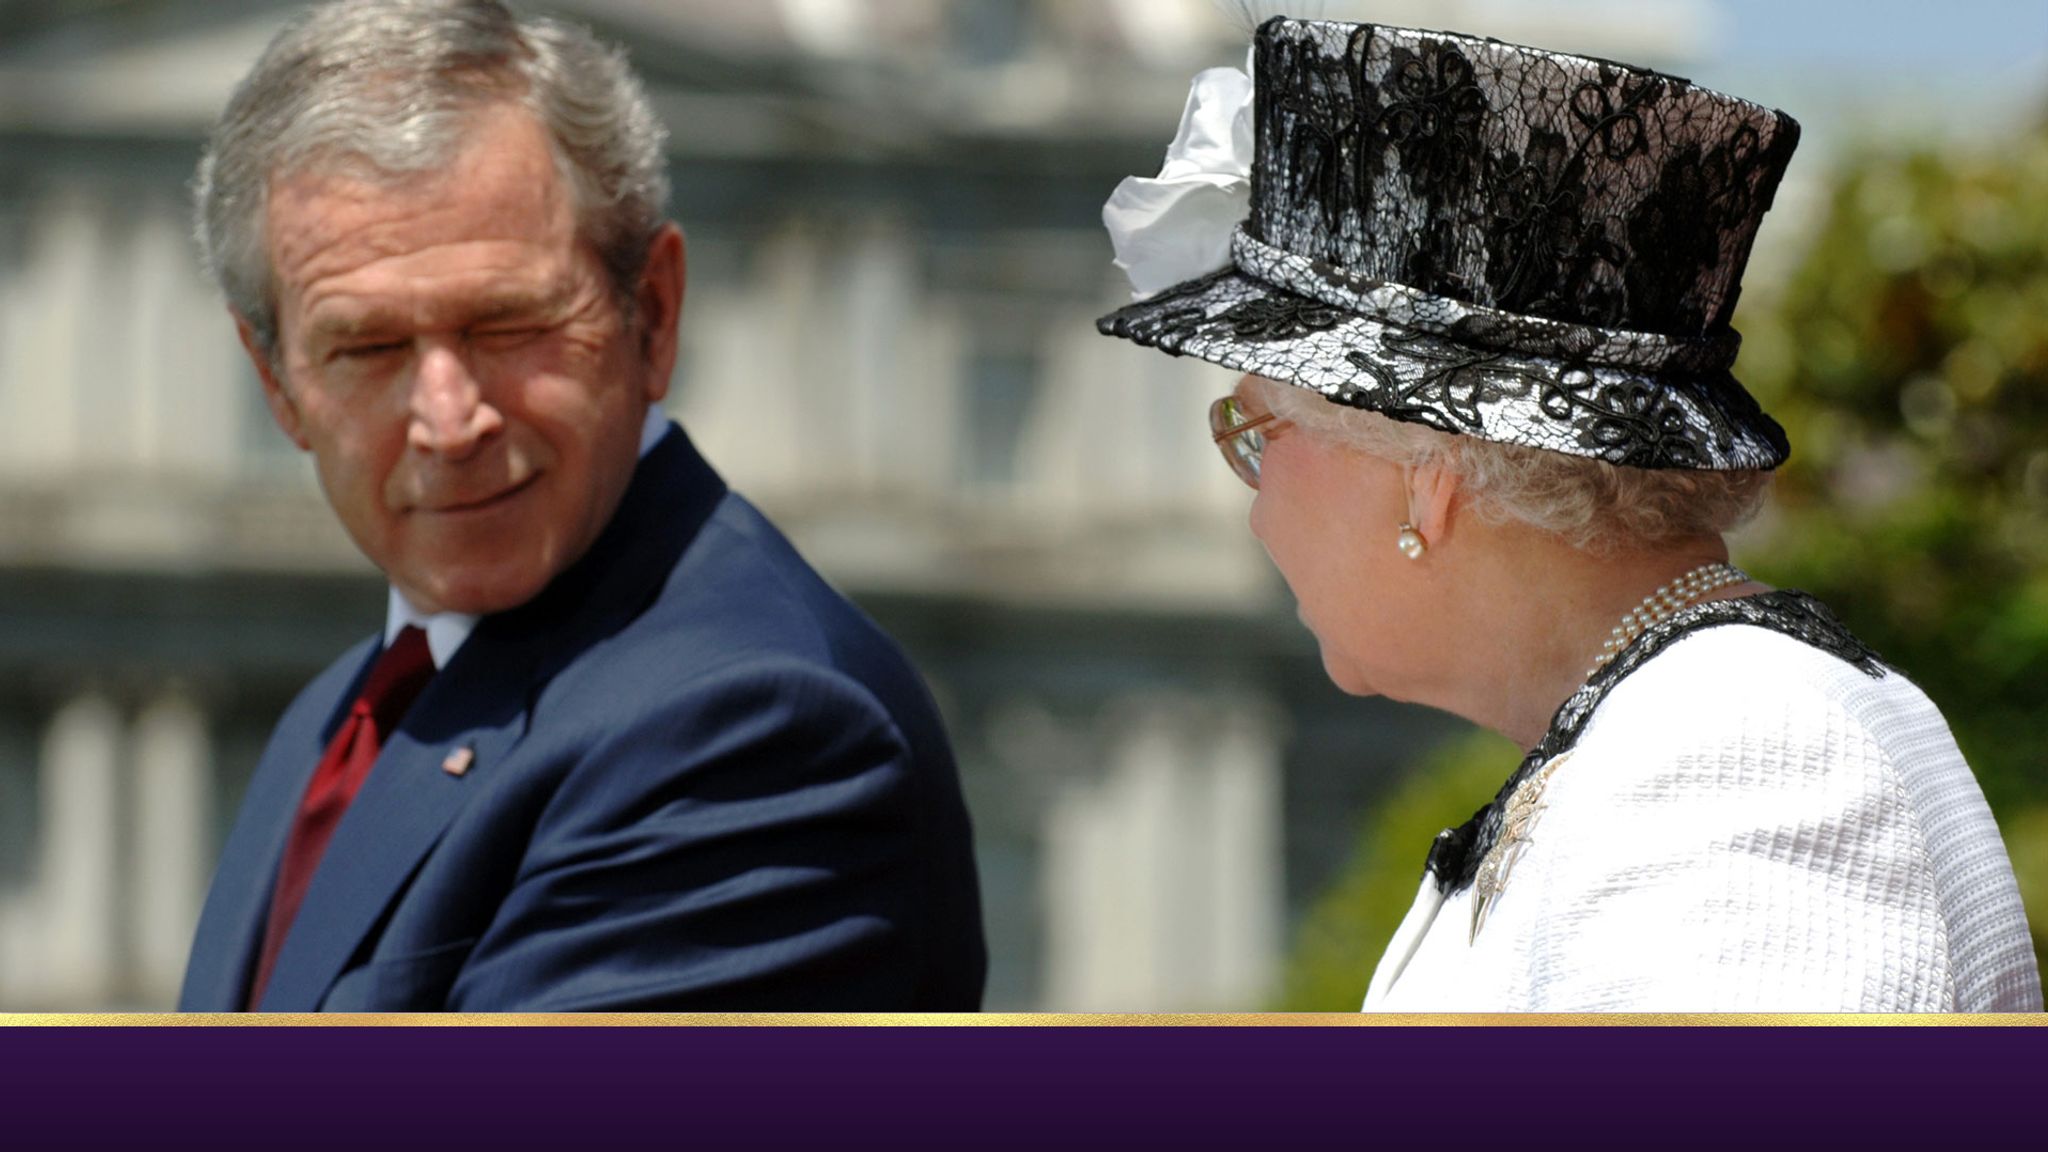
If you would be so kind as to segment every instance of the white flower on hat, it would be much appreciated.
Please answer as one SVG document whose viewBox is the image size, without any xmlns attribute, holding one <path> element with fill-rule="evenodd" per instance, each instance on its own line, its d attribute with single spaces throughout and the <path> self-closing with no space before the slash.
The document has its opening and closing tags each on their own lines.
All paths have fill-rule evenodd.
<svg viewBox="0 0 2048 1152">
<path fill-rule="evenodd" d="M 1111 236 L 1117 265 L 1127 273 L 1139 301 L 1178 283 L 1216 271 L 1230 264 L 1230 236 L 1249 211 L 1251 166 L 1254 146 L 1252 78 L 1235 68 L 1221 67 L 1202 71 L 1194 79 L 1177 135 L 1168 148 L 1164 165 L 1156 178 L 1128 177 L 1121 182 L 1103 208 L 1103 221 Z"/>
</svg>

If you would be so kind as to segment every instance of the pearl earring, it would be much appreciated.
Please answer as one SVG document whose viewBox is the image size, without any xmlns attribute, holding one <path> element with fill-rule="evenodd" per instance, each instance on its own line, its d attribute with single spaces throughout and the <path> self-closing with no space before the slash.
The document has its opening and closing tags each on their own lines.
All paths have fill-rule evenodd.
<svg viewBox="0 0 2048 1152">
<path fill-rule="evenodd" d="M 1426 549 L 1426 542 L 1421 534 L 1409 523 L 1404 522 L 1400 526 L 1396 542 L 1398 550 L 1410 560 L 1420 559 Z"/>
</svg>

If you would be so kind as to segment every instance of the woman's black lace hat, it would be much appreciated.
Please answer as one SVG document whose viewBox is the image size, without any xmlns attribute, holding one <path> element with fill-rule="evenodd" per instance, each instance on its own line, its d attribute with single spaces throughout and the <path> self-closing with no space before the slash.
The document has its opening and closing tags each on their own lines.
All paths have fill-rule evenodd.
<svg viewBox="0 0 2048 1152">
<path fill-rule="evenodd" d="M 1740 340 L 1729 324 L 1754 236 L 1799 137 L 1791 117 L 1651 70 L 1448 33 L 1275 18 L 1258 29 L 1254 52 L 1256 142 L 1249 214 L 1231 240 L 1231 265 L 1119 310 L 1098 322 L 1101 332 L 1313 389 L 1332 400 L 1446 431 L 1648 468 L 1770 469 L 1789 454 L 1783 431 L 1729 373 Z"/>
</svg>

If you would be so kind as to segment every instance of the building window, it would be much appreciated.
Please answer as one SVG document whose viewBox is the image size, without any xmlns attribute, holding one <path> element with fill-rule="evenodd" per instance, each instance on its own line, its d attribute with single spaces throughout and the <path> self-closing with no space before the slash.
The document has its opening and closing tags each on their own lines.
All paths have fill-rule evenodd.
<svg viewBox="0 0 2048 1152">
<path fill-rule="evenodd" d="M 973 355 L 965 377 L 964 416 L 961 462 L 963 479 L 973 487 L 1008 488 L 1019 480 L 1019 449 L 1037 403 L 1040 387 L 1040 366 L 1035 355 L 984 350 Z"/>
<path fill-rule="evenodd" d="M 974 0 L 949 6 L 951 39 L 960 58 L 970 66 L 995 66 L 1009 63 L 1024 53 L 1029 39 L 1031 13 L 1028 0 Z"/>
<path fill-rule="evenodd" d="M 11 894 L 22 890 L 31 882 L 39 837 L 37 826 L 40 807 L 40 791 L 38 777 L 38 732 L 32 717 L 12 709 L 0 710 L 0 903 Z"/>
</svg>

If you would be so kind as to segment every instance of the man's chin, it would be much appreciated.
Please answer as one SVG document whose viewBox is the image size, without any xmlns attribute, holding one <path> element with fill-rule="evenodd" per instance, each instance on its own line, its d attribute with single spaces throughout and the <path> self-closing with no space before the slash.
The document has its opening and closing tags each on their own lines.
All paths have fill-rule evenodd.
<svg viewBox="0 0 2048 1152">
<path fill-rule="evenodd" d="M 429 614 L 448 612 L 473 616 L 482 616 L 511 610 L 531 601 L 546 587 L 549 578 L 538 573 L 493 571 L 442 573 L 439 578 L 416 587 L 400 584 L 407 598 L 418 611 Z"/>
</svg>

